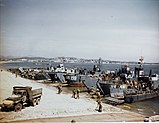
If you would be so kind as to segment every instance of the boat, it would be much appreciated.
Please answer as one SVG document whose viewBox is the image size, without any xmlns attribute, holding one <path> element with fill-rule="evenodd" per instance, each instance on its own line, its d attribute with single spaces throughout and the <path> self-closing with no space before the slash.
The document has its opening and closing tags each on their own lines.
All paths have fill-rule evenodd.
<svg viewBox="0 0 159 123">
<path fill-rule="evenodd" d="M 126 87 L 123 85 L 115 84 L 111 82 L 106 81 L 108 82 L 104 81 L 98 81 L 97 83 L 99 91 L 100 89 L 104 96 L 107 96 L 115 98 L 121 98 L 119 99 L 124 98 L 124 91 Z"/>
<path fill-rule="evenodd" d="M 159 91 L 154 91 L 156 92 L 146 93 L 136 94 L 132 95 L 134 94 L 126 95 L 125 94 L 124 99 L 126 103 L 131 103 L 139 101 L 141 101 L 154 98 L 159 96 Z"/>
<path fill-rule="evenodd" d="M 65 78 L 64 77 L 65 73 L 59 72 L 48 72 L 48 74 L 50 77 L 52 82 L 65 82 Z"/>
<path fill-rule="evenodd" d="M 76 86 L 80 87 L 84 86 L 83 82 L 85 79 L 85 75 L 75 74 L 76 73 L 72 74 L 65 74 L 64 76 L 66 81 L 69 87 L 70 86 Z"/>
<path fill-rule="evenodd" d="M 120 80 L 116 81 L 115 80 L 105 81 L 98 81 L 97 84 L 99 86 L 97 86 L 100 91 L 103 92 L 103 95 L 115 98 L 123 98 L 126 103 L 130 103 L 138 101 L 145 100 L 157 97 L 159 96 L 159 82 L 158 75 L 156 74 L 149 75 L 149 76 L 144 74 L 143 63 L 143 57 L 141 57 L 138 62 L 139 66 L 137 67 L 135 67 L 134 77 L 131 77 L 131 79 L 128 77 L 126 76 L 132 72 L 129 72 L 127 68 L 128 67 L 126 67 L 120 71 L 122 72 L 119 74 L 120 78 Z M 124 75 L 125 74 L 124 78 L 123 80 L 123 76 L 120 75 Z"/>
<path fill-rule="evenodd" d="M 66 72 L 65 73 L 65 68 L 63 64 L 59 64 L 56 68 L 51 66 L 50 65 L 50 69 L 48 73 L 48 74 L 50 77 L 52 82 L 65 82 L 65 80 L 64 76 Z"/>
</svg>

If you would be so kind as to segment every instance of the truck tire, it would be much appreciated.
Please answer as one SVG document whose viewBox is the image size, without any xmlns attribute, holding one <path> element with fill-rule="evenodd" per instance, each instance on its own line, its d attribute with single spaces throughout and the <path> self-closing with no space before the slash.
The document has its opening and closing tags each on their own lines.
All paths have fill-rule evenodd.
<svg viewBox="0 0 159 123">
<path fill-rule="evenodd" d="M 15 105 L 14 110 L 16 112 L 21 111 L 23 106 L 21 103 L 19 103 Z"/>
<path fill-rule="evenodd" d="M 36 103 L 36 105 L 39 105 L 40 101 L 40 98 L 37 98 Z"/>
<path fill-rule="evenodd" d="M 25 96 L 23 96 L 22 100 L 24 104 L 26 101 L 27 97 Z"/>
<path fill-rule="evenodd" d="M 33 99 L 32 106 L 36 106 L 36 102 L 38 102 L 36 100 L 38 99 Z"/>
<path fill-rule="evenodd" d="M 6 109 L 5 107 L 1 107 L 1 110 L 2 112 L 7 110 Z"/>
</svg>

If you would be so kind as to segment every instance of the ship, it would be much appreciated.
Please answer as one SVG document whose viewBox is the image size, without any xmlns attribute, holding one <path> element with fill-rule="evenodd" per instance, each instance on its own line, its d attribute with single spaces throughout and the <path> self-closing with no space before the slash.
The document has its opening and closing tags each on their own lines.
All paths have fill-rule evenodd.
<svg viewBox="0 0 159 123">
<path fill-rule="evenodd" d="M 70 68 L 66 68 L 65 69 L 64 64 L 59 64 L 56 68 L 51 66 L 50 71 L 49 73 L 48 71 L 48 74 L 50 77 L 53 83 L 54 82 L 60 82 L 68 84 L 68 86 L 84 86 L 83 83 L 83 82 L 85 75 L 85 69 Z"/>
<path fill-rule="evenodd" d="M 60 82 L 64 83 L 65 82 L 65 78 L 64 75 L 66 74 L 66 70 L 64 66 L 64 64 L 60 64 L 56 67 L 50 66 L 50 68 L 48 74 L 50 77 L 52 82 Z"/>
<path fill-rule="evenodd" d="M 144 60 L 142 56 L 139 60 L 138 65 L 135 67 L 135 71 L 132 71 L 129 67 L 128 65 L 123 65 L 121 69 L 117 72 L 113 74 L 108 74 L 109 79 L 107 80 L 102 80 L 100 75 L 97 80 L 93 79 L 97 82 L 93 82 L 93 81 L 88 84 L 88 79 L 85 83 L 86 87 L 89 88 L 92 86 L 93 87 L 100 90 L 101 94 L 102 94 L 106 97 L 116 98 L 117 99 L 124 100 L 124 102 L 129 103 L 154 98 L 159 96 L 159 81 L 158 74 L 152 74 L 152 73 L 151 69 L 149 75 L 145 75 L 143 66 Z"/>
</svg>

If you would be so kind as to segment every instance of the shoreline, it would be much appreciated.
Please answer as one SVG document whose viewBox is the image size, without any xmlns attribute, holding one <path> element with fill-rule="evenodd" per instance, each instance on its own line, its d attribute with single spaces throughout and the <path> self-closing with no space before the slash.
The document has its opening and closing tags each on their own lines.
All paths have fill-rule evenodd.
<svg viewBox="0 0 159 123">
<path fill-rule="evenodd" d="M 20 122 L 24 121 L 28 122 L 39 121 L 61 121 L 67 121 L 73 118 L 75 118 L 75 120 L 90 121 L 95 117 L 94 121 L 114 121 L 129 121 L 131 117 L 131 121 L 135 121 L 136 118 L 141 119 L 138 121 L 143 121 L 143 120 L 145 116 L 137 113 L 125 110 L 122 109 L 108 104 L 103 103 L 103 112 L 101 113 L 95 111 L 96 104 L 95 100 L 92 99 L 86 96 L 86 94 L 82 94 L 80 95 L 80 99 L 75 99 L 71 98 L 72 94 L 67 93 L 69 94 L 64 93 L 60 94 L 61 95 L 57 94 L 57 90 L 55 87 L 46 85 L 44 84 L 38 83 L 35 81 L 19 77 L 19 75 L 16 79 L 15 75 L 7 71 L 3 70 L 0 74 L 1 74 L 0 80 L 1 88 L 1 93 L 3 97 L 0 97 L 1 100 L 6 98 L 11 95 L 12 87 L 15 85 L 31 86 L 37 88 L 42 87 L 43 89 L 43 95 L 40 103 L 41 104 L 34 107 L 27 107 L 21 111 L 19 112 L 0 112 L 0 117 L 1 121 L 0 122 Z M 105 116 L 110 118 L 105 120 Z"/>
</svg>

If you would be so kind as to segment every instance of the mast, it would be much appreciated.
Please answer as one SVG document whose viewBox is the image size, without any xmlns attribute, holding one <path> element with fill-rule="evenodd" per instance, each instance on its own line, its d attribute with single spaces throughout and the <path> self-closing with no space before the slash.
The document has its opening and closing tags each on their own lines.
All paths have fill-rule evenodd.
<svg viewBox="0 0 159 123">
<path fill-rule="evenodd" d="M 98 66 L 100 72 L 101 70 L 102 62 L 102 58 L 100 57 L 98 61 Z"/>
<path fill-rule="evenodd" d="M 143 66 L 144 61 L 144 57 L 142 56 L 139 58 L 138 67 L 135 67 L 135 77 L 137 77 L 137 78 L 143 75 L 144 75 Z"/>
<path fill-rule="evenodd" d="M 142 55 L 141 58 L 140 58 L 138 63 L 140 68 L 143 69 L 144 57 Z"/>
</svg>

